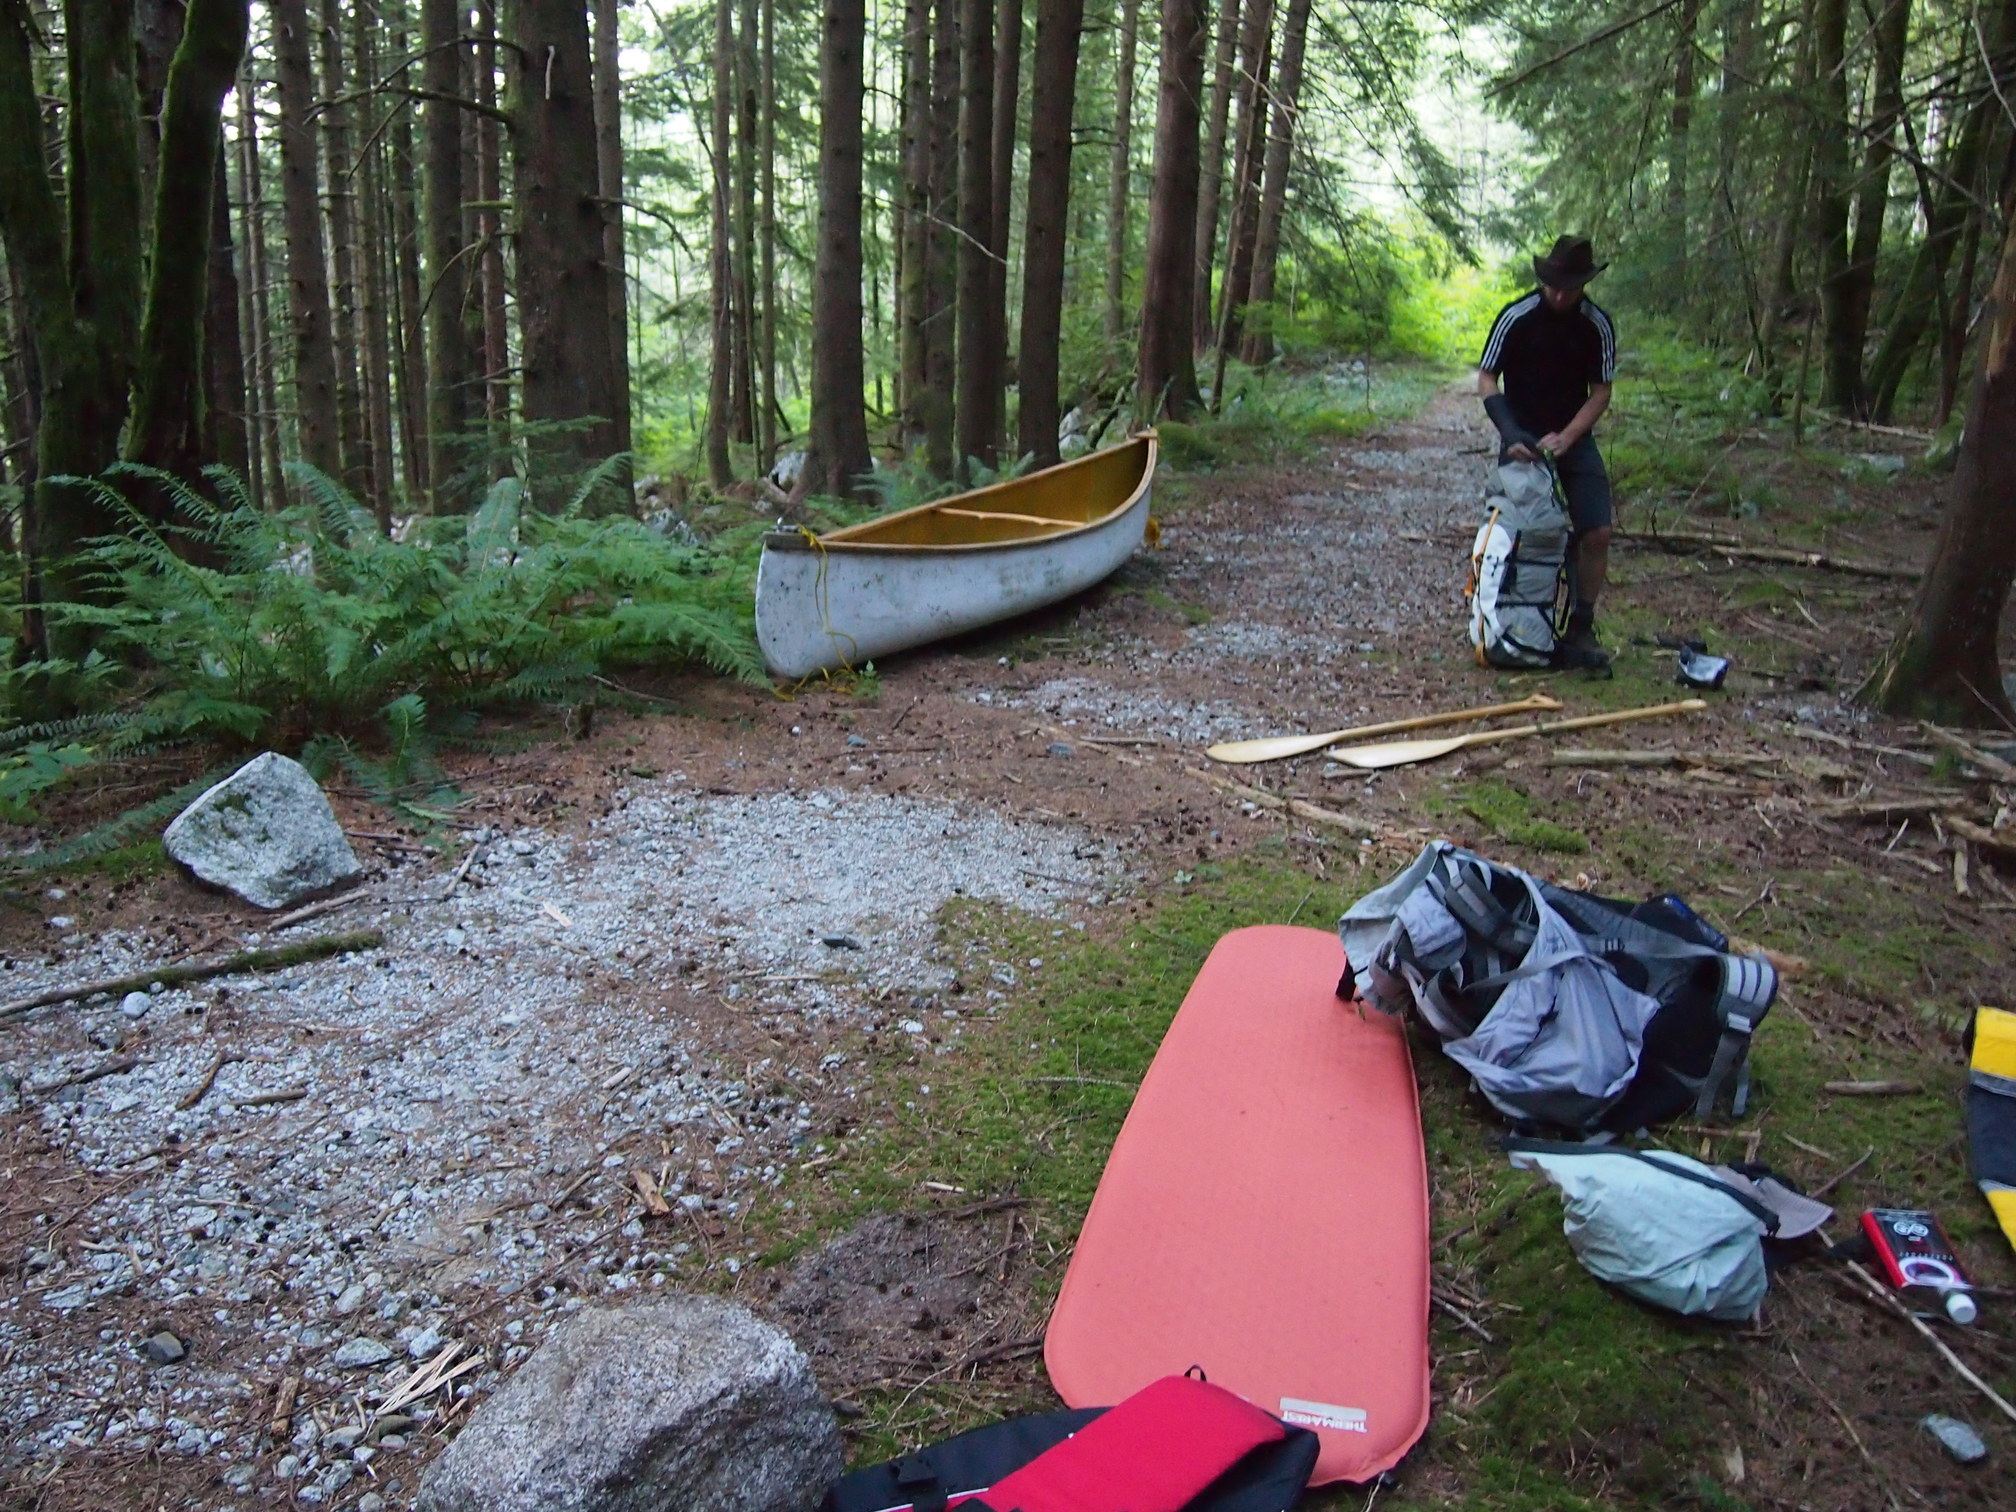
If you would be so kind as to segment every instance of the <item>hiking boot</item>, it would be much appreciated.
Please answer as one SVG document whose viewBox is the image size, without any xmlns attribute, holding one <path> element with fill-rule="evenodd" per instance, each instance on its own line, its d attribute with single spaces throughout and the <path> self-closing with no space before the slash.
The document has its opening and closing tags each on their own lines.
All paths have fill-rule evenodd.
<svg viewBox="0 0 2016 1512">
<path fill-rule="evenodd" d="M 1571 616 L 1565 631 L 1557 642 L 1556 651 L 1557 664 L 1565 669 L 1600 673 L 1609 672 L 1611 655 L 1602 648 L 1595 634 L 1593 616 L 1578 613 Z"/>
</svg>

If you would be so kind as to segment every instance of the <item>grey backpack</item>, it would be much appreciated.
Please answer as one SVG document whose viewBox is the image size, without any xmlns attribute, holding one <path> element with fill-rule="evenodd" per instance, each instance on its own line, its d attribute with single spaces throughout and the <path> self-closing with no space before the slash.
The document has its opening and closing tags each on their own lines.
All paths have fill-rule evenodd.
<svg viewBox="0 0 2016 1512">
<path fill-rule="evenodd" d="M 1765 958 L 1731 953 L 1728 941 L 1669 893 L 1633 904 L 1554 886 L 1444 842 L 1434 842 L 1394 880 L 1353 905 L 1339 923 L 1356 994 L 1370 1005 L 1393 1014 L 1416 1009 L 1489 1101 L 1517 1126 L 1590 1132 L 1636 1130 L 1689 1110 L 1705 1117 L 1726 1087 L 1739 1114 L 1747 1101 L 1747 1052 L 1751 1036 L 1776 996 L 1777 973 Z"/>
<path fill-rule="evenodd" d="M 1495 468 L 1487 487 L 1484 521 L 1473 544 L 1468 591 L 1470 603 L 1469 639 L 1480 666 L 1537 669 L 1554 664 L 1558 609 L 1571 524 L 1556 497 L 1551 470 L 1542 463 L 1512 461 Z"/>
</svg>

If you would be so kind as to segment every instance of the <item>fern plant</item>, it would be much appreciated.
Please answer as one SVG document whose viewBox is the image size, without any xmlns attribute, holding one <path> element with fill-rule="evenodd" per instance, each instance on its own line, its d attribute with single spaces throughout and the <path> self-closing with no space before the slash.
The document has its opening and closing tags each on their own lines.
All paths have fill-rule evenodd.
<svg viewBox="0 0 2016 1512">
<path fill-rule="evenodd" d="M 416 520 L 403 539 L 389 539 L 342 487 L 309 467 L 292 470 L 303 505 L 271 513 L 258 509 L 235 474 L 212 470 L 214 501 L 166 474 L 122 465 L 89 484 L 129 528 L 89 546 L 88 598 L 44 606 L 51 623 L 87 628 L 94 649 L 88 662 L 31 665 L 0 676 L 9 709 L 29 707 L 30 683 L 62 682 L 72 700 L 100 713 L 94 748 L 110 757 L 166 742 L 194 740 L 295 751 L 383 750 L 402 783 L 424 762 L 431 741 L 491 707 L 579 698 L 605 668 L 694 663 L 755 683 L 765 680 L 746 589 L 718 557 L 668 542 L 630 518 L 585 519 L 584 506 L 618 464 L 593 472 L 557 514 L 529 510 L 517 479 L 498 481 L 471 516 Z M 143 490 L 171 503 L 177 524 L 157 526 L 125 501 Z"/>
</svg>

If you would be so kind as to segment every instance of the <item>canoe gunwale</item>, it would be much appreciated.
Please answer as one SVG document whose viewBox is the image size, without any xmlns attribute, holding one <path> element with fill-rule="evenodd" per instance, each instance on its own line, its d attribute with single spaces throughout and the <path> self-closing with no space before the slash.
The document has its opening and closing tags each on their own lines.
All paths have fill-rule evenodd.
<svg viewBox="0 0 2016 1512">
<path fill-rule="evenodd" d="M 764 551 L 893 554 L 916 557 L 1047 549 L 1123 520 L 1152 488 L 1160 449 L 1155 432 L 1147 431 L 1122 445 L 1143 445 L 1145 454 L 1141 475 L 1126 497 L 1106 512 L 1083 522 L 1058 521 L 1066 528 L 994 541 L 911 543 L 849 539 L 845 531 L 884 526 L 895 521 L 932 514 L 947 506 L 967 507 L 974 500 L 1003 491 L 1013 491 L 1035 479 L 1080 466 L 1107 453 L 1098 451 L 1029 475 L 935 501 L 816 537 L 801 531 L 772 531 L 761 538 Z"/>
</svg>

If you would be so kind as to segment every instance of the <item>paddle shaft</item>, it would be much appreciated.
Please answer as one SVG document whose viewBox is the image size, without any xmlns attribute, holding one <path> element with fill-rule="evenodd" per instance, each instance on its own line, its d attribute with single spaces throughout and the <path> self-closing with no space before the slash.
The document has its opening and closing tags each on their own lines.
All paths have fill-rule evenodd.
<svg viewBox="0 0 2016 1512">
<path fill-rule="evenodd" d="M 1697 711 L 1706 707 L 1705 701 L 1695 699 L 1641 708 L 1438 739 L 1399 742 L 1346 748 L 1333 754 L 1337 761 L 1362 769 L 1375 770 L 1430 760 L 1476 745 L 1534 735 L 1556 733 Z"/>
<path fill-rule="evenodd" d="M 1562 707 L 1560 701 L 1538 692 L 1522 700 L 1337 730 L 1316 735 L 1272 737 L 1223 743 L 1208 748 L 1206 754 L 1213 759 L 1230 764 L 1253 764 L 1305 754 L 1348 740 L 1357 740 L 1449 724 Z"/>
</svg>

